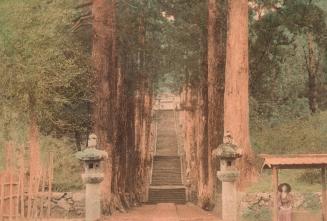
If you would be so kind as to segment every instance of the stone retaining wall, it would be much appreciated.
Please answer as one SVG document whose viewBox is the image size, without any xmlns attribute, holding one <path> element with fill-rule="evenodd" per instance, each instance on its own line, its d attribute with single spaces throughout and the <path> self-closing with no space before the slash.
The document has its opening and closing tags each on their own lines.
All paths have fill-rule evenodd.
<svg viewBox="0 0 327 221">
<path fill-rule="evenodd" d="M 52 205 L 51 209 L 52 217 L 65 218 L 69 218 L 84 217 L 85 211 L 85 193 L 83 192 L 66 192 L 62 193 L 54 192 L 51 201 Z"/>
<path fill-rule="evenodd" d="M 273 202 L 272 193 L 247 193 L 242 197 L 241 204 L 241 211 L 247 210 L 251 210 L 258 211 L 265 208 L 271 208 L 273 204 Z M 320 207 L 322 199 L 322 195 L 319 191 L 319 193 L 292 193 L 294 201 L 294 205 L 293 205 L 295 209 L 320 209 L 316 207 Z"/>
</svg>

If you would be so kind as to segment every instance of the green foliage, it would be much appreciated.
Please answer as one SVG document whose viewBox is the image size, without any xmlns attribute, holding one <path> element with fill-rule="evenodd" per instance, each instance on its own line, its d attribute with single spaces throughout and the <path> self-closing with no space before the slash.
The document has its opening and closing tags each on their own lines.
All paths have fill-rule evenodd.
<svg viewBox="0 0 327 221">
<path fill-rule="evenodd" d="M 88 54 L 83 53 L 83 44 L 75 38 L 69 29 L 72 25 L 74 0 L 61 2 L 57 0 L 49 1 L 32 0 L 28 1 L 12 0 L 14 1 L 5 0 L 0 2 L 0 55 L 1 59 L 0 72 L 2 79 L 0 83 L 1 106 L 7 106 L 13 113 L 19 113 L 21 120 L 26 120 L 26 115 L 30 107 L 29 97 L 34 97 L 36 101 L 35 110 L 38 115 L 40 125 L 45 134 L 55 130 L 60 134 L 85 129 L 88 119 L 86 111 L 86 105 L 91 92 L 88 62 Z M 9 120 L 13 115 L 7 116 L 0 116 Z"/>
<path fill-rule="evenodd" d="M 291 184 L 293 193 L 294 192 L 304 193 L 315 192 L 320 192 L 321 190 L 321 185 L 319 182 L 308 185 L 309 184 L 305 180 L 299 179 L 305 172 L 305 170 L 294 170 L 292 169 L 288 170 L 284 169 L 286 170 L 280 170 L 279 173 L 279 177 L 280 183 L 284 183 L 285 182 Z M 253 193 L 258 192 L 272 192 L 272 178 L 271 171 L 269 170 L 264 170 L 261 174 L 257 182 L 247 189 L 247 192 Z"/>
<path fill-rule="evenodd" d="M 252 18 L 250 30 L 250 60 L 251 94 L 254 106 L 252 108 L 254 117 L 252 119 L 259 118 L 263 120 L 270 121 L 272 124 L 296 118 L 305 116 L 310 112 L 308 106 L 308 74 L 306 69 L 307 39 L 307 35 L 309 32 L 313 34 L 315 43 L 320 53 L 320 64 L 323 68 L 326 64 L 326 59 L 321 55 L 325 54 L 327 38 L 326 13 L 326 8 L 319 8 L 321 1 L 288 1 L 283 4 L 276 5 L 276 1 L 256 1 L 260 6 L 268 8 L 274 8 L 274 10 L 269 10 L 258 20 Z M 318 99 L 320 109 L 324 110 L 326 106 L 323 97 L 326 92 L 326 86 L 327 84 L 325 71 L 320 68 L 318 72 L 318 89 L 321 96 Z"/>
<path fill-rule="evenodd" d="M 199 80 L 203 77 L 202 61 L 206 45 L 206 29 L 207 21 L 206 14 L 207 8 L 206 1 L 197 1 L 193 0 L 189 1 L 178 0 L 176 1 L 161 1 L 162 10 L 169 16 L 173 16 L 174 20 L 167 22 L 163 29 L 162 35 L 164 39 L 163 50 L 165 57 L 166 68 L 165 69 L 165 73 L 160 79 L 161 86 L 163 87 L 167 86 L 178 92 L 181 86 L 186 83 L 190 83 L 196 86 L 199 84 Z"/>
<path fill-rule="evenodd" d="M 72 20 L 77 16 L 74 8 L 78 2 L 77 0 L 60 1 L 56 0 L 49 1 L 35 0 L 1 0 L 0 5 L 0 74 L 1 78 L 0 87 L 0 146 L 2 151 L 5 140 L 13 140 L 17 143 L 26 143 L 26 136 L 28 117 L 28 113 L 30 109 L 29 96 L 34 96 L 36 100 L 35 110 L 38 116 L 38 122 L 43 134 L 54 134 L 58 137 L 63 135 L 70 136 L 76 131 L 84 132 L 89 124 L 89 119 L 87 107 L 92 90 L 90 81 L 89 54 L 87 48 L 88 44 L 75 33 L 71 32 Z M 41 135 L 41 145 L 43 156 L 50 150 L 55 153 L 54 190 L 63 191 L 80 188 L 82 184 L 80 176 L 80 165 L 73 155 L 74 147 L 72 141 L 65 138 L 60 139 Z"/>
<path fill-rule="evenodd" d="M 308 184 L 321 183 L 321 170 L 317 169 L 306 169 L 305 171 L 298 176 L 298 180 L 304 182 Z"/>
<path fill-rule="evenodd" d="M 320 209 L 321 207 L 320 199 L 319 198 L 316 194 L 312 193 L 305 193 L 304 196 L 304 202 L 305 202 L 303 206 L 302 206 L 304 209 L 316 211 Z"/>
<path fill-rule="evenodd" d="M 325 153 L 327 144 L 327 125 L 321 122 L 327 122 L 327 113 L 326 111 L 314 116 L 308 116 L 304 118 L 299 118 L 292 121 L 286 121 L 282 123 L 270 126 L 266 124 L 256 125 L 252 130 L 251 141 L 252 139 L 252 145 L 254 149 L 257 153 L 278 154 L 293 153 Z"/>
<path fill-rule="evenodd" d="M 52 152 L 54 155 L 54 181 L 53 185 L 54 191 L 68 191 L 77 190 L 81 189 L 83 185 L 81 177 L 81 173 L 84 171 L 81 164 L 75 155 L 73 143 L 70 140 L 61 138 L 62 139 L 57 139 L 53 137 L 47 136 L 46 137 L 42 137 L 41 142 L 42 155 L 43 161 L 47 161 L 47 153 Z"/>
<path fill-rule="evenodd" d="M 245 221 L 251 221 L 255 220 L 260 221 L 270 221 L 272 216 L 272 214 L 271 209 L 263 208 L 265 209 L 257 210 L 259 211 L 248 210 L 244 211 L 244 213 L 242 215 L 242 220 Z"/>
</svg>

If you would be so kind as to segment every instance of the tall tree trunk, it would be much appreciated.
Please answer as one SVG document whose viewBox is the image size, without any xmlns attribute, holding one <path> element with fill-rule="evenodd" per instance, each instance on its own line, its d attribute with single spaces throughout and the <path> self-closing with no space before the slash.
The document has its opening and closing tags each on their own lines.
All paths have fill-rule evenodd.
<svg viewBox="0 0 327 221">
<path fill-rule="evenodd" d="M 247 185 L 251 181 L 255 178 L 257 173 L 254 164 L 254 154 L 251 148 L 249 130 L 249 86 L 248 43 L 248 0 L 228 0 L 228 14 L 227 37 L 226 67 L 225 82 L 224 109 L 224 131 L 231 134 L 234 143 L 243 149 L 243 156 L 239 166 L 241 173 L 238 185 L 241 189 Z"/>
<path fill-rule="evenodd" d="M 208 188 L 210 192 L 214 193 L 214 186 L 216 178 L 215 173 L 215 163 L 212 159 L 212 150 L 220 145 L 223 141 L 224 126 L 223 124 L 224 102 L 224 65 L 225 67 L 223 36 L 222 32 L 224 27 L 222 27 L 223 23 L 221 20 L 225 20 L 222 17 L 222 5 L 219 0 L 208 0 L 208 22 L 207 26 L 208 30 L 208 47 L 207 51 L 208 55 L 208 176 Z"/>
<path fill-rule="evenodd" d="M 198 203 L 200 207 L 207 210 L 211 210 L 213 207 L 213 202 L 212 198 L 213 194 L 213 183 L 209 183 L 209 169 L 211 157 L 209 159 L 208 136 L 208 84 L 207 86 L 208 81 L 207 79 L 208 75 L 207 44 L 207 39 L 203 40 L 205 47 L 203 54 L 202 63 L 202 70 L 203 74 L 200 85 L 198 88 L 198 108 L 197 115 L 198 119 L 197 144 L 197 153 L 199 169 L 198 195 Z"/>
<path fill-rule="evenodd" d="M 106 213 L 110 212 L 110 206 L 112 183 L 113 160 L 114 160 L 113 154 L 114 136 L 115 138 L 114 128 L 115 99 L 116 68 L 115 29 L 115 0 L 94 0 L 92 5 L 93 23 L 93 39 L 92 56 L 95 78 L 95 90 L 93 112 L 94 130 L 98 137 L 100 147 L 108 152 L 108 158 L 104 164 L 104 170 L 105 178 L 102 184 L 103 208 Z"/>
<path fill-rule="evenodd" d="M 138 52 L 138 69 L 136 86 L 135 109 L 135 141 L 138 155 L 138 167 L 137 171 L 138 177 L 137 186 L 138 190 L 138 194 L 141 201 L 145 200 L 146 193 L 146 189 L 149 177 L 150 148 L 149 148 L 151 120 L 152 100 L 152 91 L 151 80 L 147 72 L 145 60 L 146 54 L 145 52 L 146 48 L 146 34 L 145 13 L 143 8 L 142 8 L 138 17 L 139 25 L 138 41 L 139 45 Z M 142 0 L 141 3 L 145 8 L 145 2 Z"/>
<path fill-rule="evenodd" d="M 205 88 L 201 87 L 198 91 L 198 96 L 197 123 L 196 121 L 197 127 L 197 153 L 199 177 L 198 178 L 198 203 L 201 208 L 208 210 L 212 209 L 212 193 L 213 189 L 208 184 L 209 177 L 208 162 L 208 155 L 207 132 L 207 128 L 206 99 L 202 97 L 207 93 Z"/>
<path fill-rule="evenodd" d="M 319 57 L 315 53 L 314 43 L 313 36 L 311 32 L 308 32 L 307 37 L 308 52 L 306 57 L 306 61 L 308 76 L 308 86 L 309 92 L 308 90 L 309 106 L 312 114 L 316 113 L 318 110 L 317 95 L 318 97 L 317 86 L 317 75 L 319 68 Z"/>
<path fill-rule="evenodd" d="M 188 84 L 182 88 L 183 90 L 181 94 L 181 100 L 182 114 L 181 119 L 183 123 L 183 132 L 184 136 L 183 142 L 184 140 L 183 146 L 185 153 L 185 164 L 184 162 L 186 177 L 186 182 L 188 189 L 188 200 L 192 202 L 197 201 L 194 198 L 194 193 L 197 194 L 198 178 L 198 169 L 196 143 L 197 139 L 196 132 L 197 118 L 196 111 L 196 106 L 195 102 L 197 98 L 196 91 L 191 85 L 192 84 Z"/>
<path fill-rule="evenodd" d="M 125 196 L 125 191 L 126 169 L 127 146 L 126 142 L 127 138 L 126 129 L 126 111 L 125 80 L 125 76 L 120 66 L 120 63 L 117 63 L 118 68 L 117 68 L 116 96 L 116 101 L 115 128 L 114 149 L 113 158 L 112 185 L 111 191 L 112 193 L 112 198 L 111 203 L 115 208 L 124 213 L 126 208 L 130 207 Z"/>
</svg>

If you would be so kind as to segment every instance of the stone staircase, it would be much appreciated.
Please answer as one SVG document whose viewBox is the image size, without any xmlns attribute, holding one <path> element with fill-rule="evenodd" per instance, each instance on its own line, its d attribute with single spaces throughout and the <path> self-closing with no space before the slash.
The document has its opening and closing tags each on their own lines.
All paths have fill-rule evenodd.
<svg viewBox="0 0 327 221">
<path fill-rule="evenodd" d="M 168 203 L 185 204 L 186 202 L 186 198 L 185 187 L 181 186 L 180 187 L 176 186 L 169 186 L 163 187 L 165 186 L 161 186 L 158 188 L 154 187 L 150 187 L 149 192 L 149 203 Z"/>
<path fill-rule="evenodd" d="M 157 137 L 157 142 L 156 153 L 153 160 L 152 177 L 151 184 L 149 190 L 149 203 L 175 203 L 182 204 L 186 202 L 186 190 L 182 183 L 181 164 L 180 158 L 178 155 L 178 150 L 177 137 L 175 129 L 175 124 L 174 113 L 171 109 L 171 111 L 157 111 L 158 122 Z"/>
<path fill-rule="evenodd" d="M 182 185 L 181 174 L 181 169 L 180 158 L 177 156 L 155 156 L 154 159 L 153 169 L 152 176 L 152 183 L 150 183 L 154 186 L 167 185 Z"/>
</svg>

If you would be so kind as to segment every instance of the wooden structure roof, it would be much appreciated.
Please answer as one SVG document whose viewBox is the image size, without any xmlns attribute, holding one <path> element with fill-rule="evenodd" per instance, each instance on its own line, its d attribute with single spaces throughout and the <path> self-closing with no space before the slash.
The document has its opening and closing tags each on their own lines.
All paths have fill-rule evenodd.
<svg viewBox="0 0 327 221">
<path fill-rule="evenodd" d="M 283 155 L 271 155 L 263 154 L 259 156 L 264 159 L 263 169 L 271 169 L 272 167 L 276 167 L 280 169 L 296 169 L 315 168 L 320 168 L 327 167 L 327 154 L 305 154 Z"/>
</svg>

